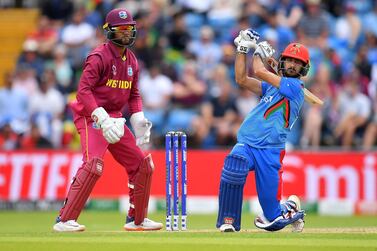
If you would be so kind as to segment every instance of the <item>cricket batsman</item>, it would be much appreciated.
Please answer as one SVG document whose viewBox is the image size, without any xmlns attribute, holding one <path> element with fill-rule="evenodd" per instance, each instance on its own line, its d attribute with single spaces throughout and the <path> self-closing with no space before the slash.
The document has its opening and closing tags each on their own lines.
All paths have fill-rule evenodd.
<svg viewBox="0 0 377 251">
<path fill-rule="evenodd" d="M 219 195 L 219 207 L 217 225 L 221 232 L 232 232 L 241 230 L 241 213 L 243 197 L 243 189 L 249 171 L 255 171 L 256 188 L 259 202 L 263 211 L 263 215 L 257 217 L 254 222 L 256 227 L 269 231 L 276 231 L 282 229 L 291 223 L 295 232 L 302 232 L 304 225 L 304 211 L 301 210 L 299 197 L 291 195 L 286 202 L 280 204 L 282 187 L 282 163 L 285 153 L 285 143 L 288 134 L 299 115 L 300 110 L 304 102 L 303 83 L 300 78 L 306 75 L 310 66 L 308 49 L 300 43 L 290 43 L 280 55 L 278 66 L 278 74 L 274 74 L 266 68 L 264 63 L 274 54 L 275 50 L 265 41 L 256 44 L 260 34 L 251 29 L 240 31 L 238 37 L 234 40 L 237 50 L 235 65 L 235 71 L 236 82 L 241 86 L 253 92 L 261 97 L 260 102 L 246 117 L 240 127 L 237 137 L 237 143 L 225 160 L 221 176 Z M 255 49 L 252 61 L 254 78 L 247 76 L 246 55 L 250 49 Z"/>
<path fill-rule="evenodd" d="M 76 100 L 70 105 L 74 113 L 74 122 L 80 136 L 83 156 L 83 164 L 78 170 L 72 182 L 64 204 L 52 229 L 59 232 L 68 232 L 85 231 L 85 226 L 78 223 L 77 220 L 94 186 L 104 171 L 105 166 L 103 160 L 104 155 L 107 149 L 111 153 L 115 160 L 123 166 L 128 175 L 128 183 L 130 202 L 130 207 L 124 228 L 128 231 L 160 230 L 163 225 L 147 218 L 147 211 L 150 194 L 151 182 L 154 167 L 151 155 L 146 156 L 138 147 L 149 142 L 151 122 L 146 119 L 142 110 L 142 103 L 138 88 L 139 67 L 136 57 L 129 48 L 134 44 L 136 37 L 136 23 L 128 10 L 124 9 L 114 9 L 107 14 L 105 23 L 103 27 L 107 33 L 107 42 L 94 49 L 87 58 L 79 84 Z M 135 136 L 125 124 L 125 120 L 122 116 L 122 111 L 126 105 L 131 115 L 130 120 Z"/>
</svg>

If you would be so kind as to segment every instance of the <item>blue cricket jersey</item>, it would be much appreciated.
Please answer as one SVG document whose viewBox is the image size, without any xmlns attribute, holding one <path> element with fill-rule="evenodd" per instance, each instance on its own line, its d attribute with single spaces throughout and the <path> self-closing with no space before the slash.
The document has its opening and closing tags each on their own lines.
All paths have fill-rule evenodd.
<svg viewBox="0 0 377 251">
<path fill-rule="evenodd" d="M 262 94 L 260 102 L 246 117 L 239 129 L 237 139 L 239 143 L 244 143 L 256 148 L 285 148 L 285 144 L 287 136 L 293 125 L 297 119 L 301 108 L 304 102 L 303 83 L 300 79 L 282 77 L 279 89 L 265 82 L 262 82 Z"/>
</svg>

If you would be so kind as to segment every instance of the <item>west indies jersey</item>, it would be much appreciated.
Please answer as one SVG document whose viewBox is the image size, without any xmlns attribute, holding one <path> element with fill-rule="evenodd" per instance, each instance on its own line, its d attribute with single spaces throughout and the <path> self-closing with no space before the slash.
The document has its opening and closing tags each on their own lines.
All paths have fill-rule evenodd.
<svg viewBox="0 0 377 251">
<path fill-rule="evenodd" d="M 303 84 L 301 80 L 296 78 L 288 78 L 282 77 L 279 89 L 262 81 L 262 94 L 260 102 L 246 117 L 239 130 L 237 137 L 239 143 L 244 143 L 257 148 L 284 148 L 287 136 L 295 121 L 297 120 L 299 113 L 304 101 Z"/>
<path fill-rule="evenodd" d="M 111 116 L 120 117 L 124 106 L 127 105 L 130 113 L 142 111 L 142 103 L 138 87 L 139 68 L 137 60 L 132 51 L 127 48 L 122 56 L 114 45 L 110 41 L 99 46 L 90 53 L 86 60 L 84 68 L 80 80 L 76 99 L 70 106 L 76 114 L 90 117 L 93 110 L 98 107 L 103 107 Z"/>
</svg>

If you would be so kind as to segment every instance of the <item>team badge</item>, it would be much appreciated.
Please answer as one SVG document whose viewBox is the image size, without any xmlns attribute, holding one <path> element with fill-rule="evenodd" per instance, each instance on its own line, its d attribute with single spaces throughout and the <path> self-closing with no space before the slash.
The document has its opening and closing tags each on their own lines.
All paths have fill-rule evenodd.
<svg viewBox="0 0 377 251">
<path fill-rule="evenodd" d="M 116 75 L 117 71 L 116 66 L 114 65 L 112 65 L 112 72 L 114 76 Z"/>
<path fill-rule="evenodd" d="M 290 52 L 295 55 L 299 53 L 300 51 L 300 49 L 301 45 L 299 44 L 295 44 L 291 47 Z"/>
<path fill-rule="evenodd" d="M 232 225 L 234 221 L 234 219 L 230 217 L 225 217 L 224 219 L 224 223 L 227 224 L 228 224 Z"/>
<path fill-rule="evenodd" d="M 119 13 L 119 17 L 122 19 L 126 19 L 128 15 L 127 16 L 127 12 L 123 11 L 120 11 Z"/>
<path fill-rule="evenodd" d="M 128 76 L 132 76 L 133 74 L 133 70 L 131 66 L 129 66 L 128 69 Z"/>
</svg>

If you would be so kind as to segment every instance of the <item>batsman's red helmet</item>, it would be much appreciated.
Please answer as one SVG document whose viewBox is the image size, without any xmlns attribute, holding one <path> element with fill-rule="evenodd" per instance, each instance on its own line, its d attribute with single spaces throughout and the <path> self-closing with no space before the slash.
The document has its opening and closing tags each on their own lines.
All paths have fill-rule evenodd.
<svg viewBox="0 0 377 251">
<path fill-rule="evenodd" d="M 110 11 L 107 15 L 103 27 L 107 32 L 107 38 L 115 44 L 119 46 L 122 46 L 129 47 L 133 45 L 135 41 L 136 37 L 136 21 L 134 21 L 132 16 L 130 12 L 127 10 L 123 8 L 118 8 Z M 119 39 L 115 38 L 115 33 L 125 29 L 133 31 L 132 32 L 132 34 L 127 44 L 123 44 Z"/>
<path fill-rule="evenodd" d="M 279 70 L 280 70 L 284 69 L 283 62 L 284 62 L 284 58 L 294 58 L 299 60 L 303 62 L 304 63 L 303 67 L 300 72 L 300 76 L 304 76 L 308 73 L 310 66 L 310 58 L 308 49 L 303 45 L 299 43 L 290 43 L 284 50 L 281 54 L 279 61 Z"/>
<path fill-rule="evenodd" d="M 285 48 L 281 55 L 282 57 L 286 57 L 295 58 L 302 61 L 305 65 L 308 64 L 309 64 L 309 52 L 307 48 L 301 44 L 297 43 L 291 43 Z"/>
</svg>

